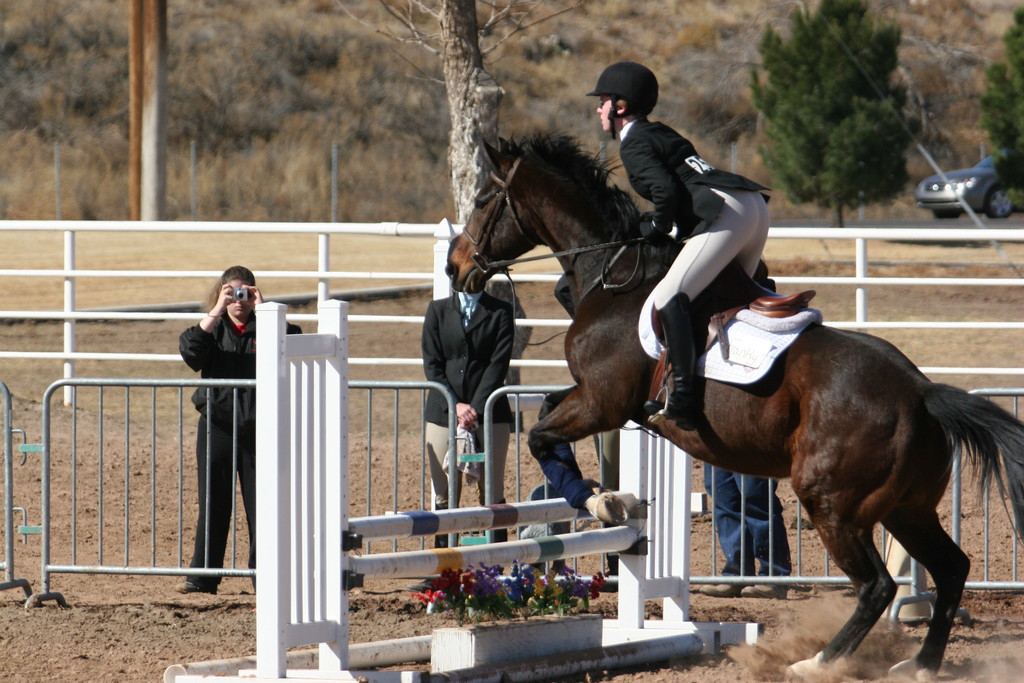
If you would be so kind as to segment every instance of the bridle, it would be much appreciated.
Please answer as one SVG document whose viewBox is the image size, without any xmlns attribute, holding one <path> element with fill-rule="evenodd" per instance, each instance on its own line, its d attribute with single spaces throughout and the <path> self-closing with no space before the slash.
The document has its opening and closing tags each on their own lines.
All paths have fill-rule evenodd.
<svg viewBox="0 0 1024 683">
<path fill-rule="evenodd" d="M 495 272 L 507 272 L 508 266 L 532 261 L 620 247 L 620 252 L 615 256 L 616 260 L 623 249 L 629 245 L 641 242 L 644 238 L 634 238 L 574 248 L 531 257 L 491 261 L 479 251 L 484 236 L 489 236 L 500 217 L 503 208 L 507 208 L 521 237 L 533 247 L 539 246 L 544 243 L 527 232 L 511 196 L 510 187 L 523 158 L 517 156 L 505 178 L 501 178 L 492 170 L 489 175 L 496 188 L 476 203 L 489 205 L 488 211 L 479 231 L 479 236 L 475 236 L 465 227 L 462 233 L 477 250 L 470 257 L 476 268 L 484 274 Z M 616 285 L 605 285 L 608 289 Z"/>
<path fill-rule="evenodd" d="M 533 247 L 540 245 L 540 241 L 528 235 L 523 225 L 519 212 L 512 200 L 510 190 L 511 184 L 523 158 L 517 156 L 505 178 L 500 178 L 492 169 L 489 176 L 496 188 L 482 198 L 478 199 L 478 204 L 488 205 L 488 211 L 479 231 L 481 236 L 489 236 L 501 215 L 503 208 L 507 208 L 520 235 Z M 474 247 L 478 247 L 471 257 L 475 266 L 484 273 L 503 269 L 515 261 L 507 262 L 490 262 L 479 250 L 483 238 L 472 235 L 467 226 L 462 232 Z"/>
</svg>

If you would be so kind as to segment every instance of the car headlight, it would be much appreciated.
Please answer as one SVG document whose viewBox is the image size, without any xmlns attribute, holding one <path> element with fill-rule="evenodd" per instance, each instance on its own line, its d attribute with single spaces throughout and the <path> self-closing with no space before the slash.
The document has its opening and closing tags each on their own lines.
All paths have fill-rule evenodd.
<svg viewBox="0 0 1024 683">
<path fill-rule="evenodd" d="M 972 176 L 953 183 L 954 190 L 959 193 L 961 193 L 974 187 L 979 182 L 977 177 Z"/>
</svg>

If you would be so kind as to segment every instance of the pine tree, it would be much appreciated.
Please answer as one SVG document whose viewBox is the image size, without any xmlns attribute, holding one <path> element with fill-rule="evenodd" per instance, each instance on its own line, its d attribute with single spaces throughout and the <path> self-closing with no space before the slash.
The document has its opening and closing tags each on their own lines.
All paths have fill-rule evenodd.
<svg viewBox="0 0 1024 683">
<path fill-rule="evenodd" d="M 785 40 L 769 27 L 763 34 L 760 46 L 763 74 L 755 68 L 752 81 L 754 103 L 766 120 L 765 134 L 769 143 L 760 149 L 763 160 L 772 172 L 773 184 L 785 192 L 794 203 L 813 203 L 831 211 L 830 224 L 843 225 L 843 209 L 888 199 L 903 193 L 907 184 L 906 151 L 918 127 L 917 121 L 902 119 L 906 91 L 892 81 L 901 34 L 896 24 L 876 24 L 862 0 L 823 0 L 816 15 L 803 8 L 792 12 L 792 36 Z"/>
<path fill-rule="evenodd" d="M 987 72 L 988 87 L 981 97 L 981 123 L 995 149 L 995 167 L 1003 188 L 1016 206 L 1024 206 L 1024 8 L 1018 8 L 1015 12 L 1013 25 L 1008 28 L 1003 37 L 1008 63 L 998 62 L 991 65 Z"/>
</svg>

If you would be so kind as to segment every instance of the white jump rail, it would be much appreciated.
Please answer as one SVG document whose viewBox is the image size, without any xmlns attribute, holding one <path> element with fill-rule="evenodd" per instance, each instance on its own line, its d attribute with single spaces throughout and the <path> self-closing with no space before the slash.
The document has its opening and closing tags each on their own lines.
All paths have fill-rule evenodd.
<svg viewBox="0 0 1024 683">
<path fill-rule="evenodd" d="M 363 532 L 379 538 L 434 534 L 438 529 L 459 530 L 513 526 L 531 519 L 570 519 L 580 515 L 562 500 L 492 506 L 441 512 L 414 511 L 374 518 L 348 519 L 347 302 L 327 301 L 320 304 L 318 334 L 286 336 L 285 305 L 272 303 L 258 305 L 257 376 L 257 495 L 260 505 L 257 527 L 257 653 L 253 670 L 251 658 L 169 666 L 164 681 L 195 683 L 215 677 L 217 681 L 366 681 L 370 683 L 490 680 L 517 667 L 516 663 L 503 663 L 500 669 L 463 669 L 435 675 L 425 671 L 354 670 L 353 665 L 382 665 L 421 658 L 428 649 L 422 636 L 351 646 L 349 642 L 348 590 L 373 576 L 418 576 L 483 561 L 493 563 L 528 562 L 604 552 L 620 552 L 617 618 L 604 620 L 602 647 L 521 664 L 517 680 L 548 680 L 591 668 L 620 666 L 716 651 L 721 644 L 756 641 L 757 624 L 689 622 L 688 593 L 690 459 L 678 449 L 637 429 L 623 431 L 620 480 L 635 513 L 625 526 L 592 529 L 562 536 L 491 544 L 485 546 L 349 557 L 349 549 L 359 549 Z M 645 620 L 645 601 L 662 599 L 664 619 Z M 313 664 L 317 669 L 289 668 L 289 663 Z M 288 652 L 312 644 L 319 652 Z"/>
</svg>

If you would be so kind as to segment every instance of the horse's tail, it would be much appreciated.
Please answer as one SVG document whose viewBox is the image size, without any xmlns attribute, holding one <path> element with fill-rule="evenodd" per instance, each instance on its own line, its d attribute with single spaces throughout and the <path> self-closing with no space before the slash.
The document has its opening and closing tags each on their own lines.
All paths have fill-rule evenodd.
<svg viewBox="0 0 1024 683">
<path fill-rule="evenodd" d="M 992 401 L 945 384 L 934 384 L 925 393 L 924 402 L 928 411 L 940 424 L 952 449 L 966 455 L 978 473 L 979 493 L 986 491 L 994 478 L 1002 497 L 1009 497 L 1017 522 L 1017 535 L 1024 543 L 1024 530 L 1020 529 L 1024 521 L 1024 424 Z"/>
</svg>

